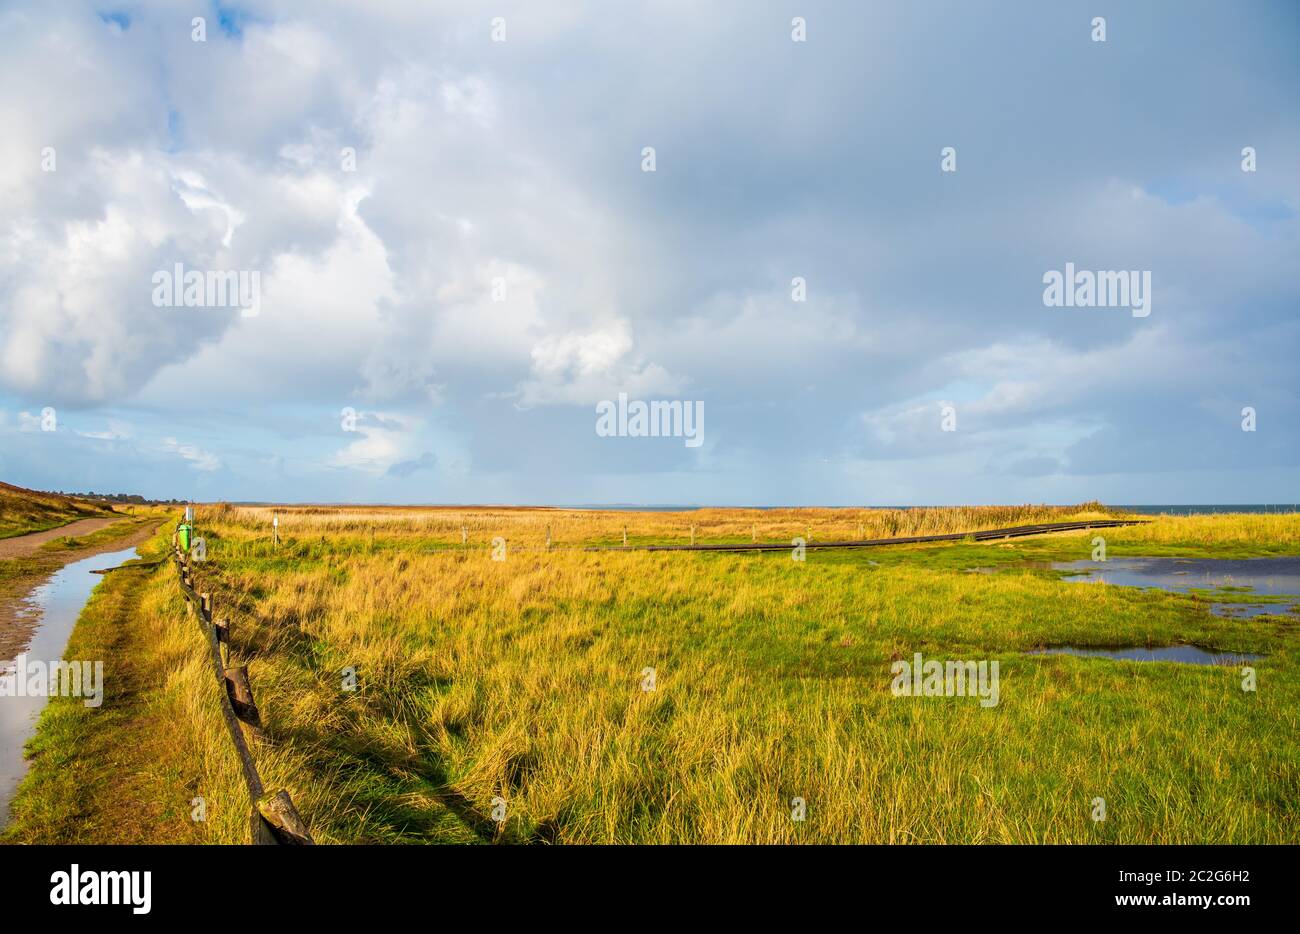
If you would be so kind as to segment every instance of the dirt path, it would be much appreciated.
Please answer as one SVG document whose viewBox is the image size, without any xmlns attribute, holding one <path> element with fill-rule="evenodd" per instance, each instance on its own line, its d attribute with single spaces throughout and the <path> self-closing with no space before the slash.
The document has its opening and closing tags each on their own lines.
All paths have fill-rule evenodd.
<svg viewBox="0 0 1300 934">
<path fill-rule="evenodd" d="M 90 534 L 119 520 L 116 516 L 104 518 L 90 518 L 76 521 L 66 525 L 52 529 L 4 539 L 0 539 L 0 558 L 11 558 L 26 555 L 35 551 L 41 544 L 57 538 Z"/>
<path fill-rule="evenodd" d="M 126 535 L 92 545 L 51 555 L 49 567 L 39 571 L 33 576 L 23 578 L 16 592 L 8 586 L 0 594 L 0 659 L 11 659 L 26 646 L 39 619 L 27 612 L 27 599 L 33 590 L 66 564 L 99 554 L 118 551 L 137 546 L 150 538 L 154 534 L 161 523 L 147 522 Z M 23 556 L 34 552 L 42 542 L 68 535 L 88 534 L 120 519 L 108 518 L 104 519 L 94 518 L 72 523 L 61 528 L 0 541 L 0 548 L 11 542 L 32 542 L 27 549 L 16 554 L 0 553 L 0 557 L 10 558 Z"/>
</svg>

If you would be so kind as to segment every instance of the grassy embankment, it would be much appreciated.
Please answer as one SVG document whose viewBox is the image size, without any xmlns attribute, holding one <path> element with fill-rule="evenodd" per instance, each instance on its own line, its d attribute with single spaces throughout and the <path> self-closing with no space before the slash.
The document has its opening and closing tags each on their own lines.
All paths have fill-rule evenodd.
<svg viewBox="0 0 1300 934">
<path fill-rule="evenodd" d="M 972 543 L 788 555 L 584 552 L 567 546 L 622 541 L 684 541 L 693 523 L 701 540 L 771 540 L 921 534 L 1067 518 L 1066 511 L 698 511 L 690 514 L 599 513 L 529 510 L 281 510 L 282 546 L 269 543 L 269 510 L 200 509 L 210 560 L 200 568 L 200 588 L 216 593 L 218 615 L 233 619 L 236 655 L 250 661 L 254 690 L 273 744 L 257 751 L 269 787 L 288 787 L 320 842 L 551 840 L 563 842 L 1296 842 L 1300 835 L 1300 631 L 1293 615 L 1227 620 L 1210 615 L 1202 597 L 1064 584 L 1042 562 L 1089 557 L 1094 535 L 1105 535 L 1109 554 L 1181 554 L 1229 557 L 1300 553 L 1300 515 L 1162 518 L 1146 526 L 994 544 Z M 166 838 L 243 842 L 246 805 L 220 726 L 199 641 L 165 570 L 114 574 L 99 602 L 137 577 L 131 640 L 150 667 L 127 730 L 86 715 L 84 736 L 65 739 L 43 721 L 33 774 L 16 803 L 15 839 L 58 840 L 63 793 L 50 766 L 89 743 L 165 729 L 174 744 L 136 778 L 121 769 L 101 809 L 135 797 L 171 811 Z M 1000 661 L 1000 704 L 984 709 L 976 699 L 892 697 L 889 661 L 919 651 L 928 658 Z M 1255 693 L 1243 691 L 1238 670 L 1022 654 L 1034 646 L 1069 642 L 1099 645 L 1194 643 L 1221 649 L 1264 652 Z M 195 792 L 208 799 L 208 823 L 179 829 Z M 491 561 L 488 542 L 507 538 L 506 560 Z M 1089 819 L 1094 796 L 1107 800 L 1107 821 Z M 359 690 L 341 690 L 345 667 L 357 668 Z M 507 802 L 504 825 L 490 820 L 494 797 Z M 807 820 L 791 820 L 793 797 L 807 801 Z M 643 690 L 647 669 L 654 669 L 655 690 Z M 549 523 L 557 549 L 543 549 Z"/>
<path fill-rule="evenodd" d="M 0 539 L 51 529 L 81 519 L 112 515 L 112 509 L 100 504 L 60 495 L 37 492 L 0 482 Z"/>
</svg>

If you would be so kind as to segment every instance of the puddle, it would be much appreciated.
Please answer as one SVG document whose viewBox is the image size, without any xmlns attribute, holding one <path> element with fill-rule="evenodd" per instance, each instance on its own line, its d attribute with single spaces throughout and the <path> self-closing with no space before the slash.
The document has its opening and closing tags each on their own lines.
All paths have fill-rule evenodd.
<svg viewBox="0 0 1300 934">
<path fill-rule="evenodd" d="M 1151 648 L 1135 647 L 1106 648 L 1062 646 L 1032 650 L 1030 655 L 1070 655 L 1096 657 L 1145 662 L 1164 661 L 1200 665 L 1234 665 L 1263 658 L 1262 655 L 1246 653 L 1216 652 L 1192 645 L 1175 645 Z"/>
<path fill-rule="evenodd" d="M 38 620 L 30 642 L 24 653 L 28 661 L 56 661 L 63 658 L 69 636 L 94 587 L 104 579 L 92 571 L 118 565 L 137 556 L 137 549 L 131 548 L 120 551 L 98 554 L 66 565 L 30 594 L 21 613 Z M 34 732 L 38 716 L 46 703 L 47 697 L 14 696 L 14 659 L 0 659 L 0 681 L 7 682 L 0 698 L 0 829 L 8 823 L 9 804 L 28 766 L 23 756 L 23 747 Z"/>
<path fill-rule="evenodd" d="M 1078 576 L 1065 577 L 1064 581 L 1078 583 L 1104 583 L 1116 585 L 1158 589 L 1171 592 L 1186 593 L 1196 590 L 1215 590 L 1230 589 L 1233 594 L 1252 594 L 1264 596 L 1284 596 L 1300 594 L 1300 557 L 1289 556 L 1273 558 L 1238 559 L 1170 558 L 1114 558 L 1105 562 L 1081 561 L 1053 563 L 1052 568 L 1083 573 Z M 1234 618 L 1247 618 L 1268 614 L 1286 614 L 1291 607 L 1290 603 L 1234 602 L 1212 602 L 1210 609 L 1216 615 Z"/>
<path fill-rule="evenodd" d="M 1299 612 L 1300 608 L 1286 603 L 1276 604 L 1226 603 L 1212 603 L 1211 610 L 1214 614 L 1221 617 L 1246 619 L 1264 615 L 1276 615 Z"/>
</svg>

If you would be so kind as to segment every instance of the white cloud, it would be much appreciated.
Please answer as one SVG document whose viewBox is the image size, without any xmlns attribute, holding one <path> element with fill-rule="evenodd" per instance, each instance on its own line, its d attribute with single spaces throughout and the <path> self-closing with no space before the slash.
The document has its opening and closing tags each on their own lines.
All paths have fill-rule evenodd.
<svg viewBox="0 0 1300 934">
<path fill-rule="evenodd" d="M 625 320 L 615 320 L 602 327 L 582 332 L 572 332 L 544 337 L 531 350 L 531 378 L 521 383 L 518 391 L 519 405 L 526 406 L 560 403 L 587 405 L 615 397 L 621 391 L 634 398 L 671 395 L 679 391 L 681 381 L 656 364 L 639 359 L 635 353 L 631 328 Z"/>
<path fill-rule="evenodd" d="M 213 454 L 193 444 L 182 443 L 173 438 L 166 438 L 163 442 L 163 449 L 169 452 L 178 455 L 188 462 L 193 469 L 205 472 L 213 472 L 219 469 L 221 465 L 220 460 Z"/>
<path fill-rule="evenodd" d="M 356 438 L 332 455 L 326 462 L 328 466 L 358 471 L 375 476 L 381 476 L 397 465 L 416 459 L 416 447 L 420 440 L 416 432 L 418 425 L 416 421 L 400 414 L 380 412 L 360 412 L 355 427 Z"/>
</svg>

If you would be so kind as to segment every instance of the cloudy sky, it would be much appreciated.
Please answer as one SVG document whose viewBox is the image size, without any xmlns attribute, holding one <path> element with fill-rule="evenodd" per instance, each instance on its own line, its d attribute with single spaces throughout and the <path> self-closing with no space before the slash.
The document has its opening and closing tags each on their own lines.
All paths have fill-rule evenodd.
<svg viewBox="0 0 1300 934">
<path fill-rule="evenodd" d="M 161 2 L 0 2 L 0 479 L 46 489 L 116 491 L 205 500 L 849 505 L 1017 502 L 1209 503 L 1294 502 L 1300 461 L 1300 4 L 1283 2 L 694 2 Z M 1043 274 L 1069 263 L 1079 269 L 1150 271 L 1153 297 L 1146 318 L 1121 307 L 1045 307 Z M 703 402 L 705 440 L 598 436 L 595 405 L 618 397 Z M 183 269 L 259 273 L 260 308 L 158 306 L 154 274 Z M 1255 409 L 1256 431 L 1242 431 L 1244 407 Z"/>
</svg>

